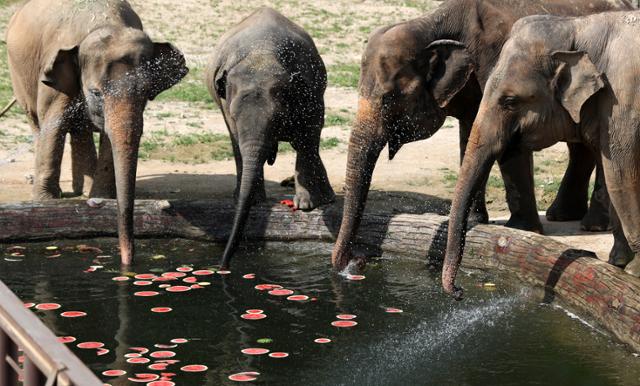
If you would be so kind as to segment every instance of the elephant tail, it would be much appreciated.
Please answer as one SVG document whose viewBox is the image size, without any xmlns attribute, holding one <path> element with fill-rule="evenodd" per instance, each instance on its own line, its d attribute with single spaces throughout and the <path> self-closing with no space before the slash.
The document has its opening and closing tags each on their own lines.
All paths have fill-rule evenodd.
<svg viewBox="0 0 640 386">
<path fill-rule="evenodd" d="M 14 96 L 13 98 L 0 112 L 0 117 L 4 116 L 15 104 L 17 101 L 17 100 Z"/>
</svg>

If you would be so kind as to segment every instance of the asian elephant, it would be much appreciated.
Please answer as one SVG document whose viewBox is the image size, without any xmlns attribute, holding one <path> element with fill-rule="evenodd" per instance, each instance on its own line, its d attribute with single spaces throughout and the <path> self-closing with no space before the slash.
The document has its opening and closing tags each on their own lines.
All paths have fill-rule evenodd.
<svg viewBox="0 0 640 386">
<path fill-rule="evenodd" d="M 35 137 L 35 179 L 33 191 L 33 199 L 59 198 L 62 193 L 58 183 L 66 133 L 71 135 L 73 182 L 75 193 L 82 194 L 84 182 L 93 183 L 90 195 L 94 197 L 111 197 L 115 186 L 118 208 L 118 230 L 122 264 L 129 265 L 134 258 L 133 226 L 133 210 L 138 150 L 143 128 L 143 112 L 147 102 L 182 79 L 188 71 L 182 54 L 169 43 L 154 43 L 143 30 L 141 21 L 127 1 L 31 0 L 23 5 L 10 20 L 7 33 L 7 45 L 11 78 L 16 99 L 25 110 Z M 92 134 L 94 130 L 101 133 L 99 154 L 97 156 Z"/>
<path fill-rule="evenodd" d="M 353 257 L 352 248 L 365 205 L 374 167 L 384 146 L 388 145 L 390 160 L 407 143 L 428 138 L 442 126 L 446 116 L 458 118 L 460 125 L 460 152 L 463 157 L 472 123 L 476 115 L 486 81 L 514 22 L 524 16 L 535 14 L 584 15 L 608 10 L 633 9 L 627 0 L 449 0 L 424 17 L 378 29 L 370 37 L 362 59 L 358 111 L 349 143 L 343 219 L 332 257 L 333 266 L 342 270 Z M 532 156 L 531 151 L 523 150 L 500 160 L 511 217 L 506 225 L 517 228 L 541 232 L 534 194 Z M 589 179 L 597 160 L 583 145 L 576 143 L 569 146 L 571 160 L 557 198 L 547 214 L 553 220 L 578 220 L 586 214 Z M 608 227 L 608 198 L 604 189 L 597 189 L 591 200 L 591 207 L 583 222 L 585 228 L 602 230 Z M 475 221 L 486 222 L 488 217 L 484 202 L 485 181 L 481 181 L 472 194 L 473 204 L 472 215 Z"/>
<path fill-rule="evenodd" d="M 237 173 L 237 185 L 236 189 L 237 205 L 232 229 L 222 259 L 222 266 L 227 267 L 240 241 L 252 204 L 265 198 L 263 170 L 265 161 L 271 165 L 275 162 L 279 141 L 290 142 L 297 155 L 295 169 L 295 208 L 308 210 L 333 201 L 335 197 L 319 154 L 320 133 L 324 123 L 324 93 L 326 86 L 326 69 L 312 39 L 304 30 L 273 9 L 261 8 L 236 25 L 222 37 L 207 67 L 206 82 L 211 94 L 221 109 L 232 141 Z"/>
<path fill-rule="evenodd" d="M 597 153 L 602 164 L 606 183 L 611 202 L 611 214 L 616 244 L 627 246 L 628 253 L 615 256 L 613 263 L 626 266 L 625 272 L 640 277 L 640 125 L 640 76 L 640 11 L 632 12 L 612 12 L 577 18 L 534 16 L 522 19 L 516 23 L 493 71 L 487 81 L 479 111 L 473 125 L 465 157 L 455 192 L 448 229 L 448 242 L 442 278 L 445 291 L 459 298 L 463 291 L 453 286 L 464 248 L 465 230 L 472 191 L 488 173 L 492 163 L 513 148 L 539 150 L 560 141 L 582 143 Z"/>
</svg>

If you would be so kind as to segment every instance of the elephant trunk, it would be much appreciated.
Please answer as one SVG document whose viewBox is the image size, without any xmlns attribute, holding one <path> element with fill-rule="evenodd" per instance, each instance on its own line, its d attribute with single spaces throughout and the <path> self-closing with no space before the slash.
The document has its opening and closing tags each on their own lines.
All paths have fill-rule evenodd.
<svg viewBox="0 0 640 386">
<path fill-rule="evenodd" d="M 474 126 L 471 133 L 457 183 L 450 212 L 447 246 L 442 273 L 442 284 L 445 292 L 451 295 L 457 300 L 462 299 L 463 290 L 455 286 L 455 280 L 463 254 L 466 234 L 467 222 L 471 206 L 472 198 L 484 182 L 491 170 L 492 163 L 497 159 L 494 145 L 499 141 L 480 140 L 480 128 Z"/>
<path fill-rule="evenodd" d="M 382 124 L 379 114 L 373 113 L 368 102 L 362 98 L 359 104 L 357 119 L 349 141 L 348 155 L 345 186 L 344 191 L 345 195 L 344 200 L 343 215 L 339 233 L 332 254 L 332 264 L 335 269 L 342 270 L 347 266 L 352 256 L 352 248 L 365 206 L 373 172 L 380 153 L 387 141 L 386 136 L 382 134 Z"/>
<path fill-rule="evenodd" d="M 238 246 L 246 224 L 255 195 L 260 187 L 262 168 L 265 161 L 264 150 L 263 152 L 264 145 L 259 144 L 253 145 L 244 144 L 242 154 L 242 177 L 240 183 L 233 224 L 231 232 L 225 248 L 221 262 L 221 268 L 226 269 L 229 267 L 230 261 Z"/>
<path fill-rule="evenodd" d="M 135 252 L 134 243 L 134 222 L 133 215 L 135 192 L 135 185 L 137 169 L 137 158 L 140 141 L 143 129 L 143 113 L 144 103 L 127 99 L 127 98 L 105 97 L 105 128 L 112 145 L 115 175 L 118 217 L 117 218 L 121 263 L 126 266 L 132 264 Z"/>
</svg>

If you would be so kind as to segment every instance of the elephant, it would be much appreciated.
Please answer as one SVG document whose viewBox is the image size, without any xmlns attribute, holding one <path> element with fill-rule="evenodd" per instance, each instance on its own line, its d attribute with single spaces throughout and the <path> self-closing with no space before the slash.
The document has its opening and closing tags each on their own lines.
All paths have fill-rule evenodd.
<svg viewBox="0 0 640 386">
<path fill-rule="evenodd" d="M 354 258 L 352 248 L 365 206 L 375 164 L 383 148 L 388 144 L 389 159 L 393 158 L 404 144 L 430 137 L 442 126 L 446 116 L 458 118 L 460 125 L 460 159 L 464 156 L 470 130 L 481 100 L 483 87 L 514 22 L 521 17 L 536 14 L 583 15 L 609 10 L 633 9 L 626 0 L 611 1 L 605 0 L 450 0 L 423 17 L 381 28 L 372 32 L 362 57 L 358 108 L 349 143 L 345 189 L 345 200 L 341 226 L 332 255 L 332 265 L 341 270 Z M 542 232 L 534 195 L 532 153 L 527 150 L 500 160 L 511 216 L 506 226 L 527 230 Z M 597 158 L 581 144 L 570 144 L 570 163 L 557 198 L 547 215 L 554 220 L 578 220 L 586 214 L 589 179 Z M 586 229 L 601 230 L 608 228 L 608 198 L 599 178 L 589 211 L 582 222 Z M 484 201 L 484 181 L 473 194 L 473 221 L 488 222 L 488 215 Z"/>
<path fill-rule="evenodd" d="M 209 62 L 206 72 L 206 83 L 212 96 L 222 111 L 231 139 L 237 171 L 236 210 L 232 228 L 221 262 L 222 267 L 227 268 L 238 245 L 250 212 L 251 204 L 265 199 L 263 168 L 266 161 L 270 166 L 275 162 L 279 141 L 290 142 L 296 153 L 294 206 L 299 209 L 308 210 L 334 201 L 335 196 L 319 153 L 320 134 L 324 124 L 324 93 L 327 81 L 326 69 L 311 37 L 300 27 L 275 10 L 265 7 L 257 10 L 227 32 L 220 40 Z"/>
<path fill-rule="evenodd" d="M 640 137 L 640 101 L 637 97 L 640 81 L 637 70 L 640 65 L 640 12 L 610 12 L 583 17 L 567 18 L 548 16 L 525 17 L 516 23 L 486 84 L 478 114 L 474 122 L 452 205 L 448 231 L 448 240 L 442 276 L 444 291 L 459 299 L 463 291 L 454 285 L 465 243 L 465 230 L 472 190 L 488 173 L 492 163 L 513 148 L 524 148 L 536 151 L 550 146 L 560 141 L 582 143 L 597 153 L 601 161 L 611 204 L 610 210 L 616 243 L 625 245 L 629 253 L 613 263 L 626 266 L 625 271 L 634 276 L 640 276 Z"/>
<path fill-rule="evenodd" d="M 36 200 L 58 198 L 62 195 L 59 183 L 61 164 L 66 134 L 71 136 L 73 182 L 74 192 L 81 195 L 86 183 L 91 184 L 90 197 L 114 198 L 114 187 L 118 210 L 117 221 L 122 265 L 130 265 L 134 259 L 133 210 L 138 150 L 143 128 L 143 113 L 147 102 L 182 79 L 188 72 L 182 53 L 169 43 L 152 41 L 143 30 L 141 20 L 127 1 L 31 0 L 18 9 L 10 21 L 7 33 L 7 46 L 10 72 L 15 97 L 26 113 L 34 134 L 35 156 L 35 178 L 32 197 Z M 93 138 L 93 131 L 100 131 L 100 149 L 97 155 Z"/>
</svg>

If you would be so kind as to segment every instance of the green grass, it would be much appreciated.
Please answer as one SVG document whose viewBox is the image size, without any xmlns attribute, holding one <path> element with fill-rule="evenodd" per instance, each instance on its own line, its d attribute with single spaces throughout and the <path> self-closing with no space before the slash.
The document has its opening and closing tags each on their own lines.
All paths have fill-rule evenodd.
<svg viewBox="0 0 640 386">
<path fill-rule="evenodd" d="M 344 126 L 348 125 L 352 122 L 352 118 L 349 116 L 345 114 L 331 113 L 327 113 L 325 117 L 325 127 L 336 126 Z"/>
<path fill-rule="evenodd" d="M 458 179 L 458 173 L 446 168 L 443 171 L 442 181 L 448 189 L 449 188 L 454 188 L 456 184 Z"/>
<path fill-rule="evenodd" d="M 360 75 L 360 68 L 359 64 L 336 64 L 329 66 L 327 70 L 328 74 L 328 84 L 331 86 L 345 87 L 352 88 L 357 88 Z"/>
<path fill-rule="evenodd" d="M 163 101 L 201 102 L 213 105 L 213 100 L 204 82 L 203 68 L 190 68 L 189 74 L 179 83 L 158 95 L 156 100 Z"/>
</svg>

